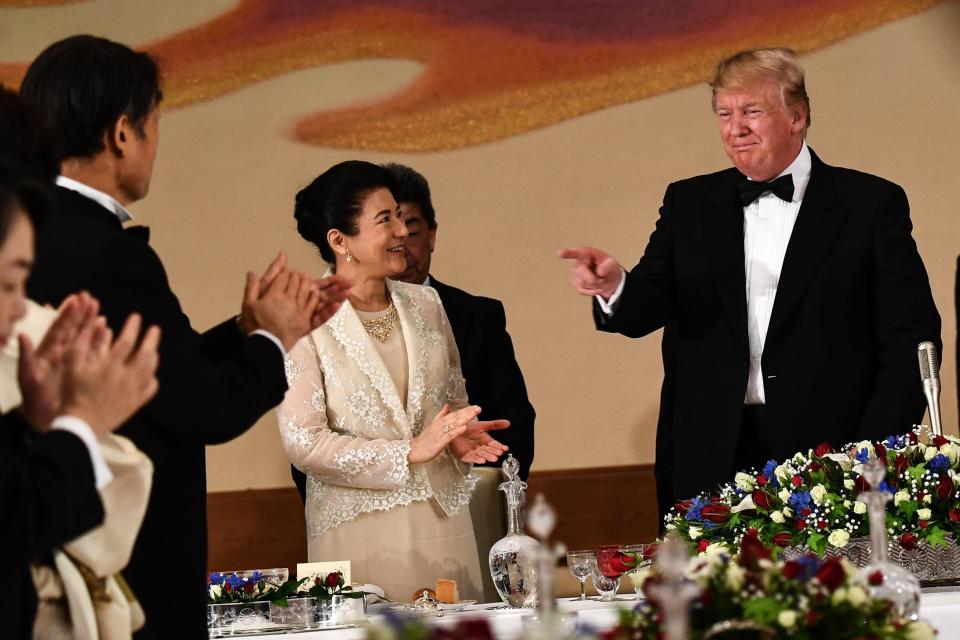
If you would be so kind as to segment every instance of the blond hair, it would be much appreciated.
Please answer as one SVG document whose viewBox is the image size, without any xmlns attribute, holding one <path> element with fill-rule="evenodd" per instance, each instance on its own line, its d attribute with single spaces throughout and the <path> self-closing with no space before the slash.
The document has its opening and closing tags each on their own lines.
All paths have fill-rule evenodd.
<svg viewBox="0 0 960 640">
<path fill-rule="evenodd" d="M 787 48 L 768 48 L 742 51 L 720 62 L 709 85 L 712 91 L 712 105 L 715 112 L 717 93 L 720 90 L 741 89 L 772 78 L 779 83 L 782 101 L 785 107 L 800 102 L 805 106 L 806 116 L 804 133 L 811 123 L 810 101 L 805 89 L 804 72 L 796 61 L 795 51 Z"/>
</svg>

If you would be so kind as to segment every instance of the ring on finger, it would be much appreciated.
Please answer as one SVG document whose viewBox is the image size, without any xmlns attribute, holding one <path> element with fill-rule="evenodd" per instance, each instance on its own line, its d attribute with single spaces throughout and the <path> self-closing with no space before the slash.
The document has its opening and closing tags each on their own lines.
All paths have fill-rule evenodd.
<svg viewBox="0 0 960 640">
<path fill-rule="evenodd" d="M 446 434 L 450 433 L 453 429 L 452 425 L 448 423 L 448 424 L 444 425 L 442 431 L 445 435 Z"/>
</svg>

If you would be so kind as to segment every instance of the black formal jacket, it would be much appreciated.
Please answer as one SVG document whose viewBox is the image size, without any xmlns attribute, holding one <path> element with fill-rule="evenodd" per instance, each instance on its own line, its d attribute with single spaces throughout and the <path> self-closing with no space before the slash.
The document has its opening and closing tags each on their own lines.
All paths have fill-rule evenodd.
<svg viewBox="0 0 960 640">
<path fill-rule="evenodd" d="M 53 550 L 99 525 L 103 519 L 103 509 L 95 484 L 94 471 L 87 448 L 77 436 L 63 431 L 54 431 L 44 434 L 35 433 L 15 414 L 0 416 L 0 541 L 0 580 L 6 587 L 0 602 L 0 619 L 3 625 L 2 637 L 23 640 L 31 639 L 38 600 L 29 568 L 32 561 L 46 561 Z"/>
<path fill-rule="evenodd" d="M 511 339 L 506 329 L 506 320 L 503 305 L 499 300 L 473 295 L 438 281 L 430 275 L 430 285 L 437 291 L 449 320 L 461 359 L 461 369 L 466 382 L 467 395 L 471 404 L 482 407 L 481 420 L 508 419 L 512 425 L 507 429 L 493 432 L 492 436 L 506 445 L 520 464 L 521 478 L 527 479 L 534 456 L 534 428 L 535 412 L 528 398 L 522 373 L 516 360 Z M 306 475 L 291 465 L 291 474 L 303 501 L 306 502 Z M 490 465 L 500 466 L 502 460 Z"/>
<path fill-rule="evenodd" d="M 170 287 L 162 262 L 148 244 L 147 229 L 138 226 L 124 231 L 115 215 L 92 200 L 70 190 L 57 187 L 58 214 L 43 227 L 37 239 L 37 263 L 28 285 L 29 296 L 40 302 L 57 304 L 70 293 L 84 288 L 101 301 L 101 312 L 116 332 L 132 311 L 141 313 L 146 323 L 161 326 L 159 394 L 117 432 L 130 438 L 154 463 L 154 477 L 148 509 L 128 567 L 123 573 L 146 611 L 147 625 L 136 638 L 206 638 L 205 577 L 207 553 L 205 459 L 205 445 L 226 442 L 247 430 L 260 416 L 280 402 L 287 388 L 281 351 L 269 339 L 258 335 L 243 337 L 231 319 L 201 335 L 194 331 Z M 216 523 L 220 527 L 244 528 L 242 513 L 234 522 Z M 173 593 L 180 602 L 180 613 L 171 614 Z"/>
<path fill-rule="evenodd" d="M 826 165 L 813 152 L 810 180 L 787 248 L 762 356 L 763 380 L 772 445 L 777 460 L 827 441 L 836 448 L 855 440 L 904 433 L 922 418 L 925 406 L 916 356 L 918 342 L 931 339 L 941 348 L 939 315 L 934 304 L 925 270 L 913 239 L 906 195 L 899 186 L 875 176 Z M 608 319 L 593 302 L 597 328 L 638 338 L 664 326 L 662 345 L 664 372 L 656 446 L 656 474 L 661 514 L 677 499 L 687 498 L 731 480 L 749 368 L 742 205 L 738 198 L 735 168 L 670 184 L 666 192 L 659 219 L 641 260 L 629 273 L 614 314 Z"/>
</svg>

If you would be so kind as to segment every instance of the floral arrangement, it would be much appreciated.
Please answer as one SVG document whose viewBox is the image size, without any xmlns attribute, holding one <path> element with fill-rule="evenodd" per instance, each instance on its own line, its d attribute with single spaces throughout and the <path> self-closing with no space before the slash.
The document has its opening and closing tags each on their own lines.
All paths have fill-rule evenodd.
<svg viewBox="0 0 960 640">
<path fill-rule="evenodd" d="M 324 576 L 316 576 L 313 581 L 313 585 L 306 589 L 302 586 L 310 579 L 290 580 L 278 584 L 265 579 L 259 571 L 254 571 L 250 576 L 245 578 L 237 573 L 208 573 L 208 604 L 219 604 L 243 602 L 271 602 L 280 606 L 287 606 L 287 599 L 293 597 L 313 597 L 319 600 L 330 600 L 335 594 L 348 598 L 362 598 L 366 594 L 362 591 L 354 591 L 350 585 L 346 585 L 342 572 L 332 572 Z"/>
<path fill-rule="evenodd" d="M 908 621 L 897 616 L 887 601 L 872 598 L 867 589 L 855 581 L 859 570 L 844 558 L 836 557 L 824 560 L 812 554 L 787 562 L 772 560 L 770 551 L 752 531 L 741 539 L 740 553 L 734 558 L 723 544 L 712 544 L 701 554 L 690 559 L 686 573 L 701 591 L 690 609 L 690 638 L 702 638 L 709 631 L 732 621 L 747 629 L 774 637 L 796 640 L 831 640 L 871 638 L 875 640 L 931 640 L 936 633 L 928 623 L 921 621 Z M 662 580 L 659 576 L 642 569 L 642 587 L 648 599 L 639 603 L 633 610 L 622 611 L 618 627 L 600 636 L 606 640 L 656 640 L 663 637 L 661 614 L 651 597 L 651 587 Z"/>
<path fill-rule="evenodd" d="M 711 543 L 722 543 L 734 549 L 748 530 L 755 530 L 763 543 L 772 548 L 805 546 L 820 556 L 830 547 L 841 549 L 853 538 L 870 535 L 867 508 L 857 497 L 869 487 L 862 475 L 862 466 L 872 454 L 887 465 L 887 477 L 879 488 L 892 494 L 886 512 L 886 527 L 889 535 L 909 551 L 922 540 L 935 547 L 948 544 L 948 537 L 960 540 L 960 440 L 949 436 L 929 437 L 924 426 L 902 436 L 891 436 L 880 442 L 865 441 L 843 447 L 838 453 L 825 443 L 804 454 L 800 453 L 781 463 L 771 459 L 760 471 L 754 469 L 737 473 L 734 482 L 721 486 L 717 492 L 704 494 L 677 503 L 665 518 L 665 527 L 703 552 Z"/>
</svg>

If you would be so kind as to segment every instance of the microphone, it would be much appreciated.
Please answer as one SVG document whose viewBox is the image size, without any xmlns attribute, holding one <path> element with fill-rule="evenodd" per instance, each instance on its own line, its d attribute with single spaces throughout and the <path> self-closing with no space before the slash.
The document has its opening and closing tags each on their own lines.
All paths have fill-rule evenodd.
<svg viewBox="0 0 960 640">
<path fill-rule="evenodd" d="M 918 345 L 918 356 L 923 390 L 926 397 L 933 435 L 943 436 L 939 400 L 941 388 L 940 384 L 938 355 L 936 347 L 931 341 L 924 341 Z"/>
</svg>

